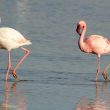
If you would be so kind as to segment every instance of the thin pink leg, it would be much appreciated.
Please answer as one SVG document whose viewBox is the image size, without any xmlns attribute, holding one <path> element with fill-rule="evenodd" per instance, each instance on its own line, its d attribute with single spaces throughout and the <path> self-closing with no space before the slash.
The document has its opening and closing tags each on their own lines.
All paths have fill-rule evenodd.
<svg viewBox="0 0 110 110">
<path fill-rule="evenodd" d="M 29 54 L 31 52 L 27 49 L 22 47 L 20 48 L 26 52 L 25 54 L 20 60 L 12 71 L 12 74 L 14 78 L 17 78 L 16 71 L 16 70 L 24 60 Z"/>
<path fill-rule="evenodd" d="M 110 80 L 107 76 L 106 73 L 107 69 L 110 68 L 110 63 L 104 70 L 102 73 L 103 76 L 106 81 L 109 80 Z"/>
<path fill-rule="evenodd" d="M 100 57 L 98 57 L 98 68 L 96 74 L 96 82 L 98 80 L 98 76 L 100 71 Z"/>
<path fill-rule="evenodd" d="M 104 70 L 105 73 L 110 66 L 110 63 Z"/>
<path fill-rule="evenodd" d="M 10 54 L 10 50 L 8 50 L 8 63 L 6 75 L 6 81 L 8 79 L 9 71 L 11 67 L 11 63 Z"/>
</svg>

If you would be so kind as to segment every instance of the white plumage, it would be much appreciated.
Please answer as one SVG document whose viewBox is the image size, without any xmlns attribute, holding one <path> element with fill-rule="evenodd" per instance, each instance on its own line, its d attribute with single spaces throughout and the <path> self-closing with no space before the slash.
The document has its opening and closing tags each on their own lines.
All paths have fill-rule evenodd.
<svg viewBox="0 0 110 110">
<path fill-rule="evenodd" d="M 2 49 L 6 49 L 10 50 L 16 48 L 17 48 L 24 45 L 29 45 L 32 43 L 30 41 L 23 37 L 23 35 L 21 33 L 14 29 L 6 27 L 2 27 L 1 29 L 0 27 L 0 48 Z"/>
<path fill-rule="evenodd" d="M 25 54 L 17 64 L 13 70 L 12 71 L 12 75 L 16 78 L 17 78 L 16 71 L 16 70 L 23 61 L 28 55 L 30 52 L 28 49 L 22 47 L 24 45 L 28 45 L 33 44 L 31 42 L 24 37 L 21 33 L 16 30 L 12 28 L 5 27 L 1 27 L 0 30 L 0 49 L 7 49 L 8 51 L 8 65 L 6 75 L 6 81 L 8 78 L 8 74 L 11 67 L 10 53 L 11 49 L 13 49 L 21 47 L 22 51 L 23 49 L 26 53 Z"/>
</svg>

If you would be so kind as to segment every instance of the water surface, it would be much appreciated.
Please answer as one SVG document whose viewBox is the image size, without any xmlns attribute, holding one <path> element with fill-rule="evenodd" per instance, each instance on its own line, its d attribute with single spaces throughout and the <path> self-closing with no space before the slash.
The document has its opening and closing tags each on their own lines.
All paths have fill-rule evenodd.
<svg viewBox="0 0 110 110">
<path fill-rule="evenodd" d="M 110 93 L 109 87 L 110 83 L 105 83 L 100 73 L 99 77 L 99 81 L 96 85 L 95 78 L 95 74 L 97 66 L 96 56 L 92 55 L 85 54 L 80 51 L 77 44 L 78 36 L 76 32 L 76 25 L 79 20 L 83 19 L 87 22 L 88 28 L 86 35 L 89 35 L 90 33 L 103 35 L 109 38 L 110 16 L 110 0 L 101 1 L 103 0 L 76 0 L 17 0 L 13 0 L 9 1 L 5 0 L 0 0 L 0 15 L 2 19 L 1 26 L 10 27 L 14 28 L 21 32 L 27 38 L 31 40 L 33 44 L 31 46 L 27 46 L 31 53 L 17 71 L 18 76 L 23 80 L 19 82 L 15 82 L 14 78 L 10 75 L 8 83 L 4 81 L 5 77 L 5 73 L 7 65 L 7 51 L 1 50 L 0 53 L 0 87 L 0 105 L 1 109 L 22 110 L 77 110 L 83 108 L 86 110 L 88 106 L 92 110 L 93 107 L 100 106 L 109 110 L 109 97 Z M 19 49 L 13 50 L 11 54 L 12 66 L 13 67 L 15 66 L 20 57 L 22 57 L 24 53 Z M 101 57 L 101 71 L 106 67 L 110 60 L 109 55 Z"/>
</svg>

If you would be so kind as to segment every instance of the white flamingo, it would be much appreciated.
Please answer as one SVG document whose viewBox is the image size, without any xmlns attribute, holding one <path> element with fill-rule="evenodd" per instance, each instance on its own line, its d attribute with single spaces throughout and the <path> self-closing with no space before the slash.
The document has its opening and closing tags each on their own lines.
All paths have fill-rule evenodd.
<svg viewBox="0 0 110 110">
<path fill-rule="evenodd" d="M 27 40 L 21 33 L 16 30 L 12 28 L 5 27 L 1 27 L 0 30 L 0 49 L 7 49 L 8 51 L 8 64 L 6 74 L 6 81 L 8 78 L 9 71 L 11 67 L 10 50 L 11 51 L 13 49 L 19 48 L 20 47 L 24 52 L 25 50 L 25 54 L 20 60 L 12 71 L 12 73 L 13 77 L 17 79 L 16 70 L 28 55 L 29 55 L 30 51 L 27 49 L 21 46 L 26 45 L 30 45 L 31 43 L 31 41 Z"/>
</svg>

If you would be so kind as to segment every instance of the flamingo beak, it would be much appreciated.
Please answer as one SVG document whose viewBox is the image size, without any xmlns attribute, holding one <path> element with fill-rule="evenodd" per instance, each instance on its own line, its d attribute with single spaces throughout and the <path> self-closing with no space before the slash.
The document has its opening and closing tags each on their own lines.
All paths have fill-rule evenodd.
<svg viewBox="0 0 110 110">
<path fill-rule="evenodd" d="M 81 34 L 80 29 L 80 25 L 77 25 L 76 31 L 80 36 Z"/>
</svg>

